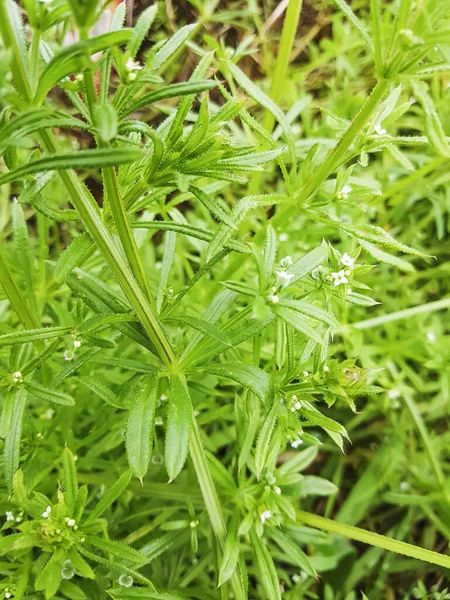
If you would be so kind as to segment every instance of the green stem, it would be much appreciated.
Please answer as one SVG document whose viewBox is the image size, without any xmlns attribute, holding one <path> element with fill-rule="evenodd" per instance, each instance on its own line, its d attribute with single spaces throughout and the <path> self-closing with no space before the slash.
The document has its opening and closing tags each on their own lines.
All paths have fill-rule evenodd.
<svg viewBox="0 0 450 600">
<path fill-rule="evenodd" d="M 278 54 L 269 94 L 271 99 L 277 104 L 285 88 L 285 82 L 296 33 L 297 32 L 302 5 L 302 0 L 290 0 L 288 6 L 285 16 Z M 275 123 L 275 117 L 270 111 L 266 110 L 263 121 L 263 125 L 268 132 L 271 133 Z"/>
<path fill-rule="evenodd" d="M 106 167 L 102 171 L 104 186 L 114 222 L 130 267 L 135 278 L 148 299 L 154 310 L 156 310 L 156 305 L 146 276 L 145 271 L 124 205 L 120 192 L 118 183 L 115 171 L 113 167 Z M 87 101 L 92 119 L 97 101 L 92 71 L 88 70 L 84 74 L 84 81 Z M 97 134 L 95 137 L 98 148 L 107 148 L 110 144 L 103 142 Z"/>
<path fill-rule="evenodd" d="M 36 320 L 26 302 L 21 291 L 17 285 L 1 252 L 0 253 L 0 281 L 9 300 L 12 306 L 22 323 L 29 329 L 39 328 L 40 324 Z"/>
<path fill-rule="evenodd" d="M 383 315 L 373 318 L 357 322 L 344 327 L 346 329 L 349 327 L 358 329 L 360 330 L 373 328 L 390 322 L 409 318 L 418 314 L 423 314 L 439 310 L 450 308 L 450 298 L 445 298 L 438 301 L 429 303 Z"/>
<path fill-rule="evenodd" d="M 307 201 L 311 195 L 315 193 L 320 186 L 328 177 L 332 173 L 360 132 L 367 123 L 370 117 L 382 99 L 389 86 L 388 80 L 380 80 L 376 85 L 360 110 L 357 114 L 344 134 L 329 153 L 326 159 L 311 178 L 300 191 L 296 199 L 301 204 Z"/>
<path fill-rule="evenodd" d="M 422 548 L 356 527 L 337 522 L 327 518 L 303 511 L 297 511 L 297 517 L 300 522 L 306 525 L 347 537 L 347 538 L 400 554 L 419 560 L 446 568 L 450 568 L 450 556 L 445 555 Z"/>
<path fill-rule="evenodd" d="M 269 93 L 270 98 L 277 104 L 285 88 L 285 82 L 288 70 L 290 58 L 299 22 L 302 5 L 302 0 L 289 0 L 283 27 L 275 68 L 271 82 Z M 260 190 L 263 172 L 254 172 L 249 188 L 249 194 L 258 194 Z M 275 116 L 267 109 L 264 114 L 263 127 L 270 133 L 272 132 L 275 124 Z M 262 146 L 266 149 L 270 146 L 266 143 Z M 294 174 L 296 165 L 292 165 Z"/>
<path fill-rule="evenodd" d="M 194 465 L 202 494 L 212 528 L 223 549 L 227 532 L 226 526 L 219 500 L 209 468 L 200 435 L 199 429 L 194 417 L 193 422 L 190 440 L 190 455 Z M 231 581 L 236 600 L 244 600 L 245 596 L 238 570 L 234 572 Z"/>
<path fill-rule="evenodd" d="M 87 230 L 117 278 L 126 296 L 154 345 L 165 366 L 171 370 L 176 369 L 177 361 L 174 351 L 155 313 L 118 249 L 116 247 L 105 225 L 100 218 L 97 205 L 87 194 L 84 188 L 72 171 L 60 171 L 60 176 L 67 190 L 71 202 L 79 214 Z M 45 149 L 50 153 L 56 153 L 57 147 L 53 134 L 47 130 L 42 130 L 40 135 Z"/>
</svg>

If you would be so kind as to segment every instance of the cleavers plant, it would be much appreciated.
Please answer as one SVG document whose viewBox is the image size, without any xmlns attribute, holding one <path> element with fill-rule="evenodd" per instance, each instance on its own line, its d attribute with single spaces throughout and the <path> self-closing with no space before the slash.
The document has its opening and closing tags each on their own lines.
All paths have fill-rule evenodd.
<svg viewBox="0 0 450 600">
<path fill-rule="evenodd" d="M 211 22 L 253 28 L 261 34 L 264 56 L 269 56 L 257 2 L 230 3 L 230 10 L 220 10 L 217 0 L 191 1 L 199 20 L 168 33 L 173 11 L 154 4 L 143 9 L 132 28 L 124 27 L 127 4 L 81 0 L 0 0 L 1 59 L 0 120 L 2 239 L 0 254 L 0 379 L 2 466 L 0 505 L 6 517 L 0 539 L 0 598 L 129 599 L 133 598 L 266 599 L 317 597 L 338 598 L 363 587 L 353 571 L 354 587 L 322 584 L 321 576 L 349 554 L 348 538 L 449 570 L 450 556 L 356 526 L 360 520 L 347 504 L 333 521 L 338 486 L 331 468 L 318 476 L 314 468 L 324 451 L 335 457 L 353 453 L 345 421 L 359 420 L 358 402 L 384 393 L 385 375 L 347 345 L 358 347 L 360 331 L 409 317 L 410 313 L 368 315 L 379 303 L 378 290 L 371 291 L 373 259 L 394 272 L 415 273 L 414 261 L 423 269 L 434 260 L 424 240 L 393 234 L 372 207 L 443 166 L 450 156 L 449 141 L 434 102 L 441 73 L 448 73 L 449 2 L 371 1 L 369 13 L 336 0 L 335 29 L 351 24 L 354 48 L 364 51 L 363 68 L 372 87 L 349 99 L 347 112 L 321 106 L 322 122 L 313 124 L 310 95 L 305 94 L 284 112 L 280 107 L 303 3 L 290 0 L 276 58 L 267 70 L 268 85 L 261 85 L 244 66 L 256 49 L 252 35 L 233 48 L 203 32 Z M 403 395 L 430 462 L 439 506 L 447 516 L 450 497 L 443 468 L 409 389 Z M 383 154 L 395 161 L 391 187 L 383 191 L 369 164 Z M 448 298 L 417 308 L 418 314 L 450 307 Z M 188 54 L 196 62 L 186 70 L 181 63 Z M 393 360 L 387 366 L 393 379 L 399 376 Z M 416 148 L 433 156 L 416 159 Z M 410 135 L 419 122 L 424 135 Z"/>
</svg>

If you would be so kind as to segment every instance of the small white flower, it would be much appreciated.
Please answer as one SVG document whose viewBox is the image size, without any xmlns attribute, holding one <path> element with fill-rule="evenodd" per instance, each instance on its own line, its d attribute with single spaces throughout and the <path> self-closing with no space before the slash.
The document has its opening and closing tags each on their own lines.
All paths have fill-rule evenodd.
<svg viewBox="0 0 450 600">
<path fill-rule="evenodd" d="M 44 413 L 41 417 L 47 420 L 51 420 L 52 419 L 55 412 L 54 409 L 50 408 L 48 408 Z"/>
<path fill-rule="evenodd" d="M 276 282 L 277 286 L 284 287 L 286 287 L 290 282 L 294 276 L 295 275 L 287 272 L 288 271 L 283 270 L 281 271 L 276 271 Z"/>
<path fill-rule="evenodd" d="M 260 516 L 262 523 L 266 523 L 264 522 L 273 516 L 272 515 L 271 511 L 267 510 L 260 514 Z"/>
<path fill-rule="evenodd" d="M 298 438 L 291 442 L 291 447 L 295 449 L 296 449 L 301 445 L 303 444 L 303 440 L 302 440 L 299 438 Z"/>
<path fill-rule="evenodd" d="M 48 519 L 50 517 L 51 511 L 51 506 L 47 506 L 46 510 L 42 513 L 42 517 L 46 519 Z"/>
<path fill-rule="evenodd" d="M 127 574 L 121 574 L 118 579 L 118 581 L 119 585 L 123 587 L 128 588 L 132 587 L 133 583 L 133 577 Z"/>
<path fill-rule="evenodd" d="M 284 269 L 289 268 L 293 263 L 292 257 L 288 255 L 280 260 L 280 266 Z"/>
<path fill-rule="evenodd" d="M 65 521 L 69 527 L 74 527 L 76 526 L 76 522 L 75 519 L 67 517 L 66 516 Z"/>
<path fill-rule="evenodd" d="M 168 398 L 166 394 L 162 394 L 160 397 L 160 400 L 163 401 L 167 401 Z"/>
<path fill-rule="evenodd" d="M 199 525 L 199 521 L 191 521 L 190 524 L 190 528 L 194 529 L 195 528 Z"/>
<path fill-rule="evenodd" d="M 344 185 L 339 191 L 336 196 L 340 199 L 347 199 L 349 192 L 350 194 L 353 188 L 349 185 Z"/>
<path fill-rule="evenodd" d="M 346 251 L 341 258 L 339 262 L 344 266 L 351 268 L 353 268 L 355 260 L 354 262 L 354 260 L 351 256 L 350 257 Z"/>
<path fill-rule="evenodd" d="M 73 343 L 74 348 L 77 349 L 81 346 L 81 341 L 79 340 L 74 340 Z"/>
<path fill-rule="evenodd" d="M 347 295 L 351 295 L 353 292 L 351 288 L 347 288 L 346 293 Z"/>
<path fill-rule="evenodd" d="M 279 486 L 274 486 L 273 489 L 276 494 L 279 495 L 281 494 L 281 490 Z"/>
<path fill-rule="evenodd" d="M 127 71 L 131 72 L 138 71 L 143 69 L 143 67 L 139 62 L 135 61 L 131 58 L 129 58 L 126 63 L 125 66 Z"/>
<path fill-rule="evenodd" d="M 296 410 L 300 410 L 302 407 L 302 406 L 301 402 L 296 402 L 294 406 Z"/>
<path fill-rule="evenodd" d="M 304 372 L 303 370 L 303 377 L 307 378 L 308 376 L 309 378 L 309 373 L 306 369 Z"/>
<path fill-rule="evenodd" d="M 375 131 L 377 135 L 381 136 L 386 134 L 387 132 L 381 125 L 381 123 L 377 123 L 374 128 Z"/>
<path fill-rule="evenodd" d="M 65 361 L 72 361 L 74 357 L 74 352 L 71 350 L 65 350 L 63 356 Z"/>
<path fill-rule="evenodd" d="M 292 575 L 292 579 L 293 583 L 299 583 L 301 581 L 301 577 L 298 573 Z"/>
<path fill-rule="evenodd" d="M 279 236 L 280 243 L 281 242 L 286 242 L 288 239 L 288 234 L 286 233 L 281 233 Z"/>
<path fill-rule="evenodd" d="M 393 389 L 388 391 L 388 395 L 389 399 L 394 399 L 398 398 L 400 394 L 398 394 L 400 393 L 396 390 Z"/>
<path fill-rule="evenodd" d="M 22 374 L 20 371 L 13 372 L 12 379 L 14 383 L 22 383 L 23 379 Z"/>
<path fill-rule="evenodd" d="M 312 270 L 311 275 L 314 280 L 320 279 L 319 278 L 319 271 L 321 271 L 323 267 L 321 266 L 323 265 L 319 265 L 319 266 Z"/>
<path fill-rule="evenodd" d="M 5 599 L 13 598 L 12 597 L 12 593 L 6 590 L 5 591 Z"/>
<path fill-rule="evenodd" d="M 328 373 L 330 370 L 329 366 L 327 365 L 326 364 L 323 368 L 323 372 Z"/>
<path fill-rule="evenodd" d="M 342 284 L 347 284 L 348 280 L 346 276 L 345 275 L 345 270 L 341 270 L 338 272 L 331 273 L 332 278 L 334 279 L 334 286 L 336 287 Z"/>
<path fill-rule="evenodd" d="M 406 481 L 404 481 L 400 483 L 400 488 L 402 491 L 406 491 L 409 490 L 410 486 L 408 482 Z"/>
<path fill-rule="evenodd" d="M 277 304 L 279 301 L 279 296 L 275 294 L 271 294 L 268 296 L 268 300 L 274 304 Z"/>
<path fill-rule="evenodd" d="M 430 331 L 428 332 L 427 333 L 427 340 L 432 343 L 434 343 L 436 340 L 436 336 L 434 332 Z"/>
<path fill-rule="evenodd" d="M 15 521 L 15 519 L 14 515 L 12 511 L 6 511 L 5 516 L 6 514 L 6 521 L 8 522 Z"/>
</svg>

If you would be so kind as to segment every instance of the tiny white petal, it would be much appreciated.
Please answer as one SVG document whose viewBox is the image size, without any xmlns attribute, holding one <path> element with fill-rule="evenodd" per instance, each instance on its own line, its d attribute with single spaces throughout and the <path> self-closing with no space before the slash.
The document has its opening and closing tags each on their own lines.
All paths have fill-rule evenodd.
<svg viewBox="0 0 450 600">
<path fill-rule="evenodd" d="M 383 128 L 380 123 L 377 123 L 374 128 L 375 132 L 379 135 L 383 135 L 387 133 L 386 129 Z"/>
<path fill-rule="evenodd" d="M 14 521 L 15 519 L 14 515 L 12 511 L 6 511 L 5 516 L 6 514 L 6 521 L 11 522 L 9 521 Z"/>
<path fill-rule="evenodd" d="M 289 268 L 293 263 L 292 257 L 288 255 L 289 256 L 284 257 L 280 262 L 280 266 L 284 269 Z"/>
<path fill-rule="evenodd" d="M 74 340 L 73 343 L 74 348 L 76 349 L 80 347 L 81 345 L 81 341 L 77 340 Z"/>
<path fill-rule="evenodd" d="M 434 332 L 430 331 L 428 332 L 427 333 L 427 340 L 432 343 L 436 341 L 436 336 Z"/>
<path fill-rule="evenodd" d="M 262 513 L 261 514 L 260 516 L 262 523 L 265 523 L 266 520 L 272 517 L 272 513 L 269 511 L 267 510 Z"/>
<path fill-rule="evenodd" d="M 352 268 L 354 265 L 354 259 L 345 252 L 341 258 L 339 262 L 343 265 Z"/>
<path fill-rule="evenodd" d="M 268 297 L 268 300 L 274 304 L 277 304 L 279 301 L 279 296 L 274 294 L 270 294 Z"/>
</svg>

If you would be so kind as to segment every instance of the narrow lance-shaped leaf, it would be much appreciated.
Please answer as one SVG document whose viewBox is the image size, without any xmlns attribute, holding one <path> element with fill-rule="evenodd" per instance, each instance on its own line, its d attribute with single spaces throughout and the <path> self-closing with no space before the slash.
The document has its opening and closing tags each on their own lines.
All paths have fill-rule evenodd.
<svg viewBox="0 0 450 600">
<path fill-rule="evenodd" d="M 438 153 L 446 157 L 450 157 L 450 146 L 447 140 L 440 120 L 432 99 L 428 93 L 428 91 L 426 83 L 421 81 L 413 81 L 413 87 L 414 93 L 417 97 L 423 108 L 427 133 L 433 146 Z"/>
<path fill-rule="evenodd" d="M 73 398 L 67 394 L 60 392 L 42 385 L 34 381 L 32 382 L 25 382 L 24 385 L 27 390 L 31 394 L 45 401 L 48 401 L 58 405 L 67 406 L 72 406 L 76 403 Z"/>
<path fill-rule="evenodd" d="M 278 575 L 270 553 L 265 543 L 258 536 L 253 529 L 250 534 L 251 541 L 255 556 L 260 578 L 258 578 L 264 591 L 264 597 L 268 600 L 281 600 L 281 595 Z"/>
<path fill-rule="evenodd" d="M 72 516 L 75 508 L 75 503 L 78 493 L 78 485 L 76 469 L 74 457 L 71 451 L 66 447 L 63 454 L 64 483 L 63 487 L 64 491 L 64 501 Z"/>
<path fill-rule="evenodd" d="M 213 374 L 230 379 L 251 390 L 254 394 L 260 398 L 263 403 L 268 403 L 272 397 L 274 389 L 270 375 L 261 369 L 257 367 L 240 363 L 233 362 L 216 365 L 209 365 L 201 369 L 201 371 Z"/>
<path fill-rule="evenodd" d="M 133 28 L 131 37 L 127 45 L 127 50 L 133 59 L 136 57 L 140 47 L 148 33 L 157 13 L 158 5 L 155 3 L 144 10 L 139 16 L 134 27 Z"/>
<path fill-rule="evenodd" d="M 0 336 L 0 347 L 16 344 L 23 344 L 40 340 L 60 337 L 68 333 L 72 330 L 72 327 L 46 327 L 44 328 L 23 330 Z"/>
<path fill-rule="evenodd" d="M 169 231 L 165 234 L 163 248 L 163 259 L 160 272 L 160 280 L 158 285 L 157 298 L 156 303 L 158 312 L 160 311 L 163 304 L 166 287 L 170 270 L 174 257 L 175 251 L 176 235 L 174 231 Z"/>
<path fill-rule="evenodd" d="M 87 58 L 89 54 L 94 54 L 101 51 L 106 50 L 113 46 L 123 44 L 129 40 L 131 36 L 131 30 L 127 29 L 103 34 L 87 40 L 83 40 L 66 48 L 53 57 L 49 62 L 41 76 L 35 96 L 35 104 L 41 104 L 49 90 L 62 79 L 78 71 L 85 66 L 90 66 Z"/>
<path fill-rule="evenodd" d="M 308 557 L 289 536 L 275 528 L 270 528 L 270 535 L 280 548 L 285 555 L 289 557 L 289 562 L 294 562 L 297 566 L 305 571 L 309 576 L 316 577 L 316 572 Z"/>
<path fill-rule="evenodd" d="M 11 425 L 7 436 L 5 442 L 3 459 L 5 476 L 6 482 L 9 492 L 12 492 L 14 476 L 19 466 L 23 417 L 27 395 L 25 389 L 19 388 L 14 395 L 14 402 Z"/>
<path fill-rule="evenodd" d="M 81 168 L 86 169 L 95 169 L 120 165 L 139 160 L 143 157 L 142 151 L 131 148 L 104 148 L 106 149 L 82 150 L 75 152 L 60 153 L 53 155 L 47 155 L 42 158 L 29 162 L 7 173 L 0 176 L 0 185 L 21 179 L 26 176 L 47 171 L 77 169 Z"/>
<path fill-rule="evenodd" d="M 36 319 L 37 319 L 37 308 L 35 292 L 35 283 L 33 261 L 29 241 L 28 231 L 22 207 L 17 201 L 14 201 L 12 213 L 13 217 L 13 228 L 14 240 L 16 248 L 16 260 L 22 279 L 26 293 L 28 303 Z"/>
<path fill-rule="evenodd" d="M 180 28 L 163 46 L 155 55 L 152 64 L 153 69 L 160 70 L 170 58 L 187 40 L 193 31 L 198 25 L 194 23 Z"/>
<path fill-rule="evenodd" d="M 270 444 L 274 432 L 278 417 L 280 404 L 279 398 L 275 397 L 269 412 L 265 419 L 258 436 L 255 452 L 255 458 L 254 460 L 257 477 L 259 478 L 262 471 L 266 465 L 268 454 L 269 456 Z"/>
<path fill-rule="evenodd" d="M 135 476 L 141 480 L 147 472 L 152 451 L 153 443 L 155 414 L 157 401 L 158 379 L 158 375 L 152 375 L 142 379 L 132 405 L 129 411 L 126 430 L 126 446 L 128 462 Z"/>
<path fill-rule="evenodd" d="M 169 404 L 167 416 L 167 421 L 165 445 L 165 458 L 166 466 L 170 481 L 174 480 L 181 470 L 186 460 L 189 444 L 189 440 L 192 423 L 192 405 L 186 383 L 180 376 L 175 375 L 171 377 L 171 383 L 169 397 Z"/>
<path fill-rule="evenodd" d="M 86 522 L 89 523 L 100 517 L 126 489 L 130 482 L 132 477 L 132 473 L 131 470 L 126 470 L 120 477 L 105 493 L 90 514 Z"/>
</svg>

